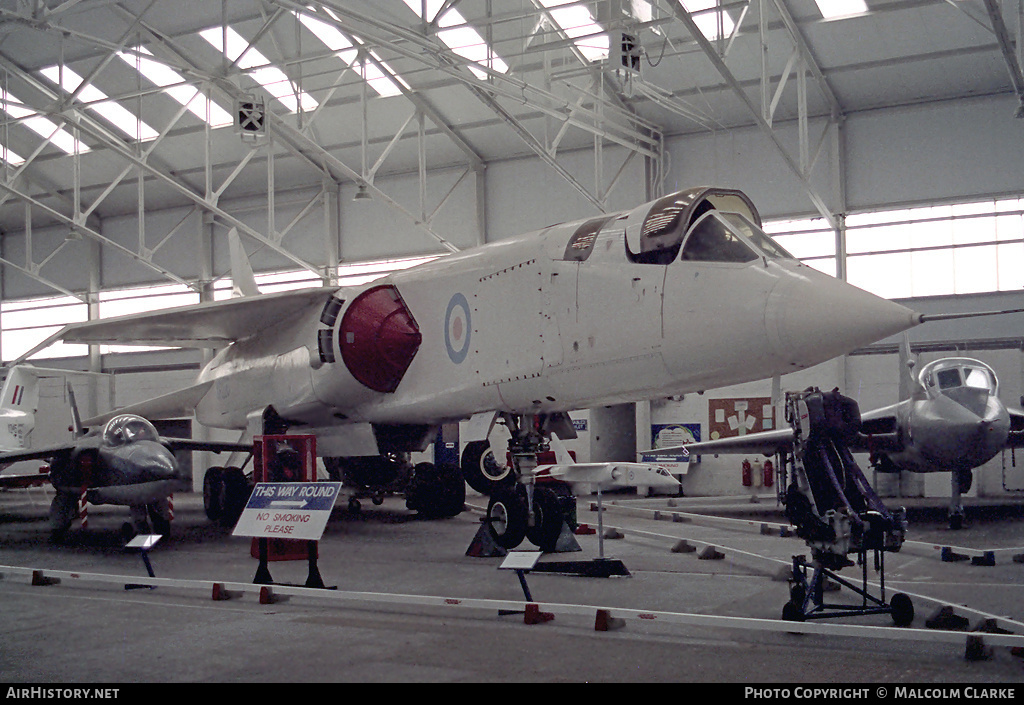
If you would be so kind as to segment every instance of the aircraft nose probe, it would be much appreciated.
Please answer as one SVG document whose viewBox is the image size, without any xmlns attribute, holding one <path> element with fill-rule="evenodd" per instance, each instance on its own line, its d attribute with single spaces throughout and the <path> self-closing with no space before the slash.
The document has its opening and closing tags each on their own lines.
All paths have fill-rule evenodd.
<svg viewBox="0 0 1024 705">
<path fill-rule="evenodd" d="M 799 367 L 806 367 L 911 328 L 922 322 L 922 315 L 900 304 L 884 299 L 845 282 L 817 272 L 783 279 L 771 290 L 765 310 L 765 326 L 769 342 L 776 355 Z"/>
</svg>

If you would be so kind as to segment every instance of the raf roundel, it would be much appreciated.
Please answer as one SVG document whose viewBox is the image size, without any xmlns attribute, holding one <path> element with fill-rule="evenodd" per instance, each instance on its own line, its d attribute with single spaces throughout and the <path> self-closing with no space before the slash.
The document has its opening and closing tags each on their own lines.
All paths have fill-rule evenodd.
<svg viewBox="0 0 1024 705">
<path fill-rule="evenodd" d="M 463 294 L 457 292 L 448 303 L 445 319 L 445 342 L 449 358 L 456 364 L 460 364 L 466 357 L 469 350 L 471 330 L 470 312 L 467 300 Z"/>
</svg>

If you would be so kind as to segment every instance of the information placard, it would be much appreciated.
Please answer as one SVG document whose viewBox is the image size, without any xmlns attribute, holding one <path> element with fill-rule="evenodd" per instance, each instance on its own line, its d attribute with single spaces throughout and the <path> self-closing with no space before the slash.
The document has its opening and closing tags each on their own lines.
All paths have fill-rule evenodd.
<svg viewBox="0 0 1024 705">
<path fill-rule="evenodd" d="M 318 541 L 321 537 L 341 488 L 341 483 L 323 482 L 306 483 L 291 482 L 287 483 L 258 483 L 254 489 L 232 535 L 260 538 L 281 538 Z"/>
</svg>

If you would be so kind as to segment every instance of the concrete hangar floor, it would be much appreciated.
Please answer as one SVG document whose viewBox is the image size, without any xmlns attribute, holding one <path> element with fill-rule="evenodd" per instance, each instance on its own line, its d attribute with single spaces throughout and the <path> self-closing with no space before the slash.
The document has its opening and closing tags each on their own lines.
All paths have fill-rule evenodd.
<svg viewBox="0 0 1024 705">
<path fill-rule="evenodd" d="M 952 683 L 986 687 L 1024 681 L 1024 660 L 1013 651 L 1024 642 L 1024 564 L 1013 560 L 1024 551 L 1024 519 L 1020 510 L 968 505 L 968 528 L 954 533 L 945 526 L 944 511 L 908 511 L 911 525 L 902 551 L 886 556 L 885 589 L 911 595 L 917 615 L 910 627 L 896 628 L 886 613 L 794 623 L 779 619 L 790 588 L 779 574 L 808 549 L 801 539 L 781 535 L 782 516 L 771 497 L 751 503 L 604 495 L 602 523 L 607 536 L 577 535 L 578 552 L 544 554 L 539 562 L 591 562 L 601 556 L 621 560 L 630 576 L 601 578 L 532 571 L 523 575 L 537 610 L 531 613 L 516 571 L 500 569 L 506 558 L 470 555 L 487 499 L 470 492 L 465 513 L 450 520 L 422 521 L 397 498 L 352 515 L 339 500 L 318 547 L 317 569 L 328 589 L 301 588 L 310 574 L 307 560 L 269 561 L 274 584 L 267 593 L 252 582 L 258 566 L 250 542 L 206 521 L 199 494 L 176 495 L 172 533 L 147 553 L 157 587 L 127 590 L 125 584 L 148 579 L 140 552 L 125 550 L 120 530 L 127 513 L 119 508 L 91 508 L 87 529 L 73 528 L 62 546 L 48 542 L 47 497 L 38 489 L 0 493 L 0 680 L 6 683 L 59 684 L 101 683 L 520 682 L 703 682 L 742 684 L 883 684 Z M 578 499 L 578 521 L 597 528 L 594 497 Z M 1011 634 L 970 635 L 988 620 Z M 860 600 L 844 588 L 826 599 L 839 602 Z M 933 630 L 925 624 L 951 612 L 953 618 Z M 849 568 L 842 576 L 858 583 L 861 568 Z"/>
</svg>

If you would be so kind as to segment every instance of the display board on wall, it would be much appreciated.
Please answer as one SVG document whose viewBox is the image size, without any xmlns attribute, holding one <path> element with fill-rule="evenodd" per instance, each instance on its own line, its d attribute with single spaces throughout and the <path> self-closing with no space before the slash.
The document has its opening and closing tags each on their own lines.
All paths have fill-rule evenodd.
<svg viewBox="0 0 1024 705">
<path fill-rule="evenodd" d="M 709 423 L 708 428 L 710 440 L 733 437 L 775 429 L 775 410 L 770 397 L 750 397 L 748 398 L 733 398 L 709 399 L 708 404 Z"/>
<path fill-rule="evenodd" d="M 651 424 L 652 449 L 669 448 L 700 441 L 701 437 L 700 423 L 670 423 L 668 424 Z M 674 475 L 684 475 L 691 462 L 700 462 L 700 456 L 681 454 L 675 455 L 640 454 L 640 462 L 646 462 L 658 464 L 666 468 Z"/>
</svg>

